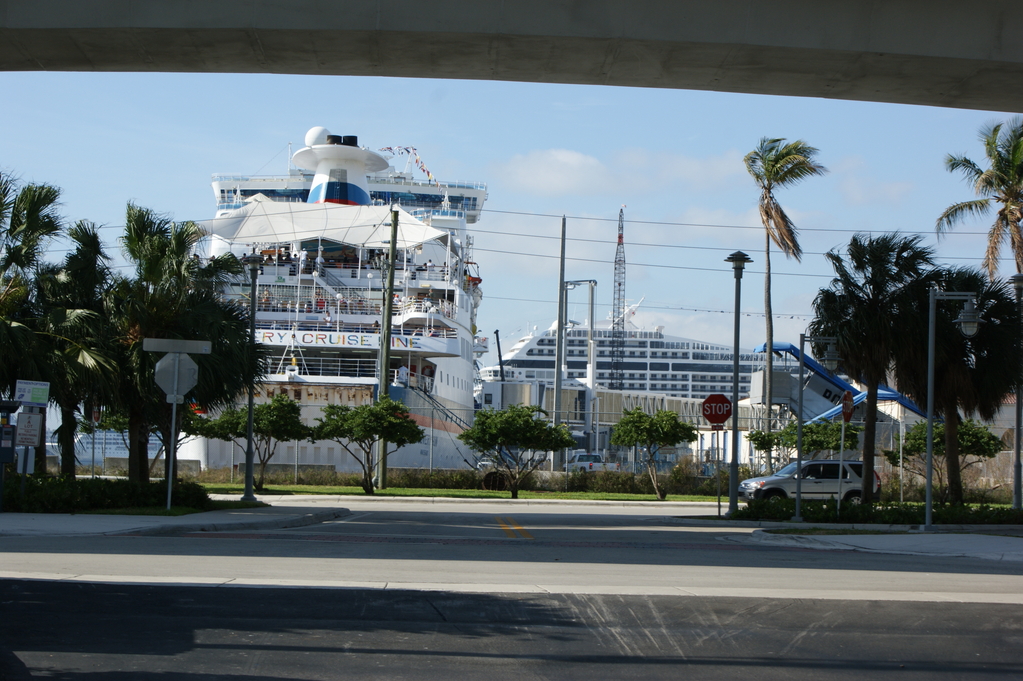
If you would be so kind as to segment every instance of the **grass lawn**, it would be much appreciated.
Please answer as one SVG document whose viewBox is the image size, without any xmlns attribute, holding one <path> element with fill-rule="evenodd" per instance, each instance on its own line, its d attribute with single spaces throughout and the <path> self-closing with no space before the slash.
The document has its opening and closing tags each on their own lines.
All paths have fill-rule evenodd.
<svg viewBox="0 0 1023 681">
<path fill-rule="evenodd" d="M 412 488 L 388 488 L 381 490 L 377 490 L 373 496 L 380 497 L 431 497 L 497 499 L 510 499 L 510 492 L 458 489 Z M 579 492 L 519 491 L 519 499 L 599 500 L 606 501 L 657 501 L 656 496 L 652 494 L 631 494 Z M 272 485 L 268 485 L 256 495 L 341 495 L 366 496 L 361 487 L 349 486 Z M 245 491 L 243 483 L 204 483 L 204 488 L 211 494 L 241 494 Z M 697 496 L 669 495 L 666 501 L 715 501 L 717 497 Z"/>
</svg>

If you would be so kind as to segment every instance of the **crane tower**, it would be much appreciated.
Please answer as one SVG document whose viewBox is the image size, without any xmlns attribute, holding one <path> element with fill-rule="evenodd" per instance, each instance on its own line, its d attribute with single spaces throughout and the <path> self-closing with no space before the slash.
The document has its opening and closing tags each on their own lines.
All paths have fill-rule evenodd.
<svg viewBox="0 0 1023 681">
<path fill-rule="evenodd" d="M 614 290 L 610 352 L 611 360 L 611 367 L 609 389 L 614 390 L 622 390 L 624 385 L 625 321 L 626 308 L 625 301 L 625 282 L 626 274 L 624 240 L 624 206 L 619 214 L 617 250 L 614 265 Z"/>
</svg>

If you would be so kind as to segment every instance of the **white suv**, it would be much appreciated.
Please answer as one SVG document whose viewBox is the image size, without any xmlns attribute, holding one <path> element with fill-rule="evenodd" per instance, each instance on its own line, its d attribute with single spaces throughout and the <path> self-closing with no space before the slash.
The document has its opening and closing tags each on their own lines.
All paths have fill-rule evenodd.
<svg viewBox="0 0 1023 681">
<path fill-rule="evenodd" d="M 859 461 L 843 461 L 843 478 L 839 478 L 839 460 L 809 460 L 803 462 L 801 490 L 802 499 L 820 499 L 837 498 L 840 491 L 843 501 L 858 502 L 861 496 L 863 463 Z M 754 499 L 795 498 L 797 481 L 795 477 L 797 462 L 792 462 L 772 475 L 744 480 L 739 485 L 739 495 L 746 500 Z M 875 471 L 874 476 L 874 492 L 879 491 L 880 479 Z"/>
</svg>

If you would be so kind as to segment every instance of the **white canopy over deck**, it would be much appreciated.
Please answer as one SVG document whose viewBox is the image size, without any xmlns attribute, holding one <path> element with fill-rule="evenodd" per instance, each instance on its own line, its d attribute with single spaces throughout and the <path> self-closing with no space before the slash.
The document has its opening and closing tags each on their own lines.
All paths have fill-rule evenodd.
<svg viewBox="0 0 1023 681">
<path fill-rule="evenodd" d="M 255 197 L 244 206 L 218 217 L 197 222 L 210 234 L 233 243 L 297 243 L 314 239 L 321 239 L 363 248 L 384 248 L 389 245 L 391 230 L 392 210 L 391 206 L 355 206 L 327 203 L 315 204 L 262 200 Z M 411 248 L 430 241 L 446 241 L 448 233 L 427 225 L 399 207 L 397 249 Z"/>
</svg>

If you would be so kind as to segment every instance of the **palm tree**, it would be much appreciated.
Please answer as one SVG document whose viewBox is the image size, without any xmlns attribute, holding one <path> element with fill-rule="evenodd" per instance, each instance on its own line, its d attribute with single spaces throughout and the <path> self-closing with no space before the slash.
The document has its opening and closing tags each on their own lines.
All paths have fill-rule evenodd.
<svg viewBox="0 0 1023 681">
<path fill-rule="evenodd" d="M 861 499 L 866 504 L 873 500 L 874 465 L 878 392 L 893 365 L 897 350 L 902 346 L 925 342 L 926 332 L 919 334 L 927 319 L 921 321 L 917 301 L 927 296 L 927 289 L 935 280 L 932 249 L 921 245 L 921 237 L 887 234 L 877 237 L 855 235 L 850 241 L 845 258 L 834 249 L 825 255 L 837 274 L 828 287 L 819 291 L 813 303 L 815 315 L 808 328 L 812 336 L 835 336 L 843 370 L 867 386 L 863 443 L 863 483 Z"/>
<path fill-rule="evenodd" d="M 1002 405 L 1005 397 L 1013 391 L 1021 369 L 1021 358 L 1017 349 L 1018 311 L 1013 291 L 1008 281 L 988 279 L 982 271 L 968 268 L 948 268 L 937 271 L 936 283 L 942 291 L 976 292 L 976 302 L 982 321 L 976 336 L 966 339 L 958 330 L 955 320 L 961 310 L 961 303 L 941 300 L 936 310 L 935 337 L 934 408 L 944 422 L 945 456 L 949 502 L 961 505 L 964 500 L 958 432 L 962 414 L 969 418 L 978 415 L 983 420 L 992 420 Z M 926 331 L 919 329 L 913 334 L 917 339 L 899 346 L 896 353 L 896 374 L 899 388 L 921 403 L 927 398 L 927 360 Z M 929 299 L 924 294 L 915 304 L 914 320 L 926 320 Z"/>
<path fill-rule="evenodd" d="M 49 185 L 30 184 L 19 188 L 18 183 L 10 176 L 0 175 L 0 347 L 4 348 L 0 356 L 0 392 L 12 392 L 18 379 L 36 380 L 41 378 L 40 359 L 36 353 L 35 338 L 30 327 L 32 284 L 47 244 L 62 229 L 62 220 L 58 213 L 59 189 Z M 45 471 L 46 448 L 44 444 L 35 448 L 36 471 Z"/>
<path fill-rule="evenodd" d="M 1001 123 L 985 125 L 980 131 L 980 138 L 983 144 L 989 167 L 985 170 L 965 156 L 949 154 L 944 162 L 949 172 L 960 172 L 972 186 L 979 199 L 952 204 L 937 218 L 936 229 L 940 236 L 968 217 L 986 215 L 997 205 L 996 219 L 989 232 L 983 267 L 992 280 L 998 268 L 998 259 L 1003 242 L 1008 239 L 1014 255 L 1017 272 L 1023 272 L 1023 236 L 1020 225 L 1023 214 L 1023 115 L 1010 120 L 1006 126 Z"/>
<path fill-rule="evenodd" d="M 772 241 L 786 256 L 800 260 L 802 254 L 795 226 L 777 201 L 774 195 L 774 189 L 794 185 L 810 177 L 824 175 L 828 170 L 816 161 L 817 149 L 800 140 L 788 143 L 782 138 L 765 138 L 760 139 L 759 146 L 744 157 L 746 168 L 760 189 L 759 210 L 765 233 L 765 307 L 766 333 L 765 398 L 769 415 L 772 409 L 773 391 L 773 310 L 771 298 L 771 271 L 770 254 Z M 765 429 L 769 434 L 773 428 L 769 417 Z M 768 467 L 772 468 L 771 453 L 768 450 Z"/>
<path fill-rule="evenodd" d="M 75 472 L 75 443 L 78 424 L 77 413 L 81 404 L 95 401 L 111 387 L 110 378 L 116 370 L 106 347 L 107 327 L 102 312 L 102 298 L 110 279 L 109 258 L 105 252 L 96 225 L 80 220 L 67 232 L 75 247 L 60 266 L 49 265 L 39 268 L 35 283 L 34 318 L 32 324 L 35 334 L 35 355 L 39 360 L 41 377 L 50 383 L 50 398 L 60 410 L 61 423 L 56 432 L 61 458 L 61 474 L 72 477 Z"/>
<path fill-rule="evenodd" d="M 155 428 L 167 451 L 173 429 L 170 421 L 171 409 L 154 383 L 155 356 L 142 350 L 144 338 L 177 338 L 211 340 L 212 355 L 194 357 L 199 369 L 199 383 L 191 394 L 197 403 L 209 409 L 231 403 L 242 390 L 264 373 L 264 354 L 257 348 L 254 353 L 248 338 L 248 310 L 221 297 L 223 286 L 243 273 L 242 264 L 230 254 L 201 263 L 191 256 L 204 234 L 194 222 L 175 223 L 151 210 L 128 204 L 122 245 L 125 257 L 135 269 L 132 277 L 115 277 L 104 304 L 114 329 L 115 344 L 120 370 L 116 406 L 128 414 L 129 458 L 129 479 L 143 483 L 149 479 L 148 441 Z"/>
</svg>

